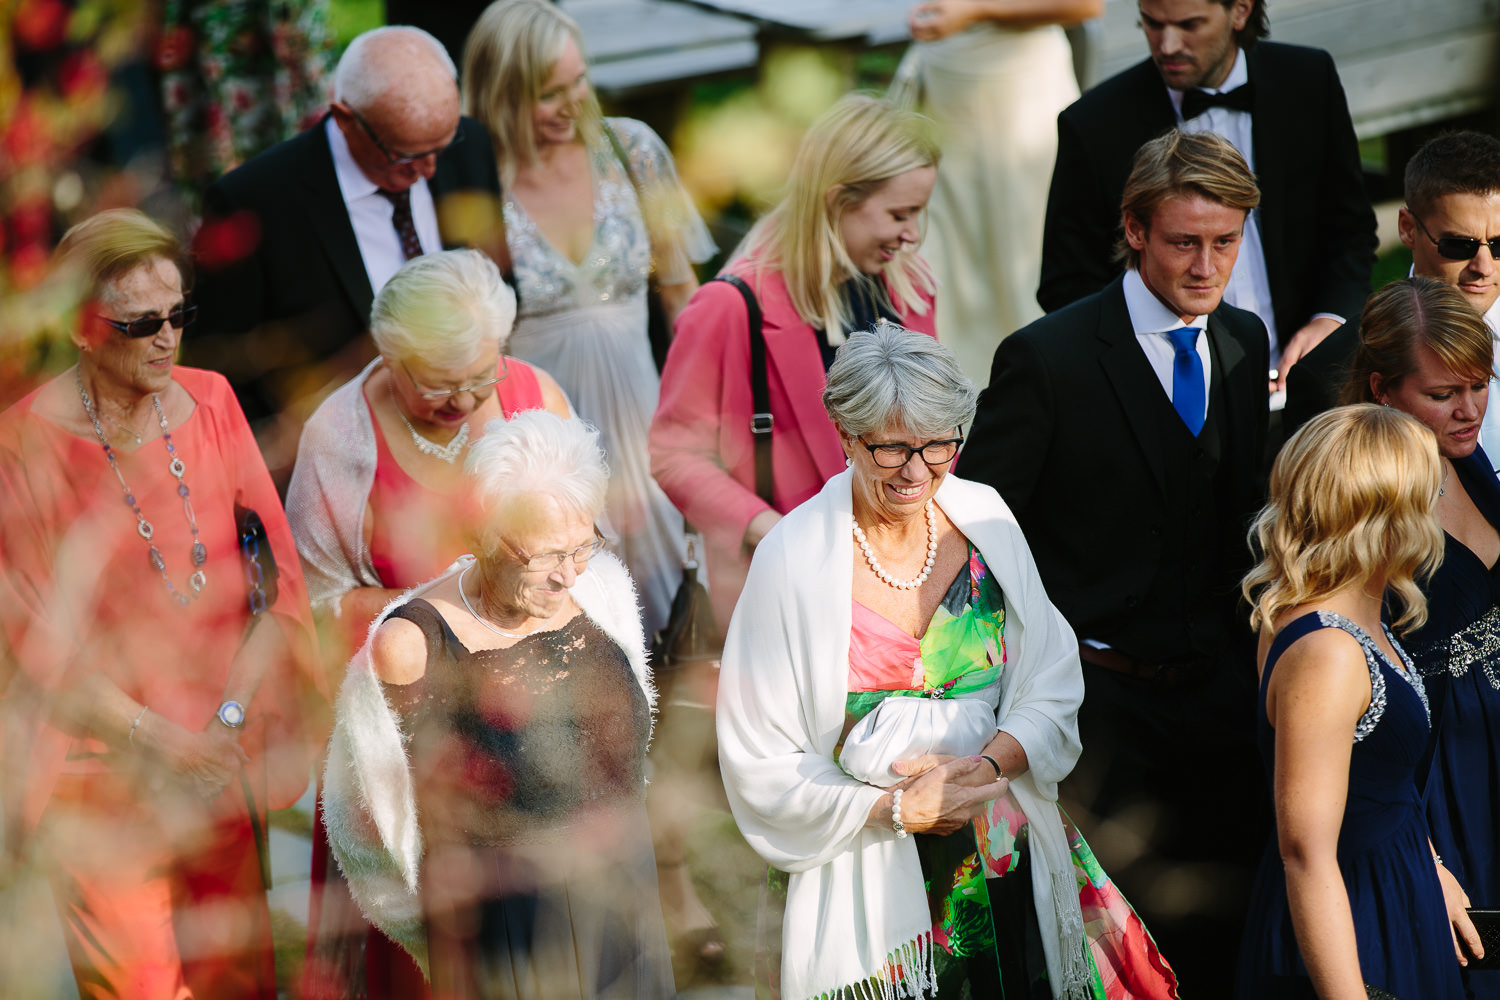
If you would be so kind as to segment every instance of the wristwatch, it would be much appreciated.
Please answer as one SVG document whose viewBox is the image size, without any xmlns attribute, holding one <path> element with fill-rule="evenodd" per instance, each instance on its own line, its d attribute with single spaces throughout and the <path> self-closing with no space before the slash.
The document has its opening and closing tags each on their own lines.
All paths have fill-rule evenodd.
<svg viewBox="0 0 1500 1000">
<path fill-rule="evenodd" d="M 244 724 L 246 715 L 244 707 L 241 703 L 233 700 L 226 700 L 218 708 L 216 714 L 217 720 L 227 727 L 233 729 L 241 728 Z"/>
</svg>

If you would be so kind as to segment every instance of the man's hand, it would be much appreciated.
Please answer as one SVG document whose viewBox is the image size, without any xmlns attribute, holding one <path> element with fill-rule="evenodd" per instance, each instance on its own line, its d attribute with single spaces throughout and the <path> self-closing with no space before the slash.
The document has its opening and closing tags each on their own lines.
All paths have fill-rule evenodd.
<svg viewBox="0 0 1500 1000">
<path fill-rule="evenodd" d="M 1319 317 L 1311 320 L 1298 331 L 1289 341 L 1283 351 L 1275 382 L 1271 386 L 1271 391 L 1284 391 L 1286 387 L 1286 376 L 1291 367 L 1343 324 L 1330 317 Z"/>
</svg>

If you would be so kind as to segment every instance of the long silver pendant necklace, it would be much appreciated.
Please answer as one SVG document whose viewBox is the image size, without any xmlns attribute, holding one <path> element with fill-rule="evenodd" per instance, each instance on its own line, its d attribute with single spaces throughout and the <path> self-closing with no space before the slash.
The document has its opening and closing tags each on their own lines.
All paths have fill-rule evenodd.
<svg viewBox="0 0 1500 1000">
<path fill-rule="evenodd" d="M 207 561 L 207 549 L 199 539 L 199 529 L 190 499 L 190 490 L 184 481 L 185 465 L 177 454 L 158 395 L 153 392 L 152 399 L 169 457 L 168 470 L 178 482 L 176 491 L 182 500 L 185 517 L 191 530 L 193 540 L 189 557 L 194 568 L 187 581 L 188 591 L 180 590 L 174 586 L 166 571 L 165 561 L 153 540 L 154 527 L 144 516 L 135 496 L 120 471 L 114 450 L 107 439 L 94 404 L 84 387 L 79 369 L 75 368 L 75 380 L 81 400 L 110 466 L 122 488 L 125 501 L 136 517 L 138 534 L 147 542 L 150 565 L 162 576 L 168 590 L 180 606 L 186 607 L 200 595 L 206 584 L 206 577 L 201 568 Z"/>
<path fill-rule="evenodd" d="M 462 453 L 470 435 L 470 430 L 467 422 L 461 425 L 459 430 L 447 445 L 440 445 L 426 438 L 419 433 L 405 415 L 401 408 L 392 383 L 387 382 L 393 404 L 398 416 L 410 434 L 414 444 L 422 453 L 436 458 L 448 464 L 454 464 Z"/>
<path fill-rule="evenodd" d="M 541 622 L 537 629 L 527 633 L 515 633 L 500 629 L 478 613 L 470 601 L 465 589 L 464 583 L 467 572 L 472 568 L 473 562 L 460 572 L 458 580 L 458 587 L 461 599 L 468 612 L 482 625 L 494 633 L 503 637 L 513 639 L 523 639 L 533 635 L 554 618 L 556 614 Z"/>
</svg>

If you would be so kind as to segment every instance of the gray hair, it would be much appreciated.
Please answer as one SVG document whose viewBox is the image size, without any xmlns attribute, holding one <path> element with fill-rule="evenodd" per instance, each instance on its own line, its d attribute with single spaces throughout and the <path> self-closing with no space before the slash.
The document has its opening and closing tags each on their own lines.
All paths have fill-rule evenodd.
<svg viewBox="0 0 1500 1000">
<path fill-rule="evenodd" d="M 610 472 L 597 428 L 579 419 L 565 419 L 544 409 L 516 413 L 511 419 L 488 421 L 484 434 L 470 449 L 464 467 L 476 526 L 472 535 L 480 558 L 498 549 L 495 513 L 503 504 L 521 495 L 549 496 L 583 516 L 595 520 L 603 509 Z"/>
<path fill-rule="evenodd" d="M 933 437 L 970 423 L 976 411 L 978 391 L 963 373 L 951 352 L 933 338 L 882 320 L 870 331 L 854 334 L 839 350 L 828 374 L 822 401 L 832 421 L 846 433 L 859 436 L 897 425 L 920 437 Z"/>
<path fill-rule="evenodd" d="M 386 92 L 401 82 L 407 68 L 399 65 L 387 65 L 371 56 L 371 41 L 401 37 L 425 42 L 453 78 L 457 81 L 457 69 L 451 57 L 441 43 L 427 31 L 413 26 L 394 25 L 378 27 L 362 33 L 350 42 L 337 64 L 334 77 L 334 98 L 357 110 L 367 110 Z"/>
<path fill-rule="evenodd" d="M 473 364 L 488 347 L 503 350 L 513 328 L 517 307 L 515 295 L 491 259 L 479 250 L 461 249 L 417 256 L 404 264 L 381 289 L 372 306 L 370 328 L 377 350 L 390 361 L 417 361 L 432 368 L 450 370 Z"/>
</svg>

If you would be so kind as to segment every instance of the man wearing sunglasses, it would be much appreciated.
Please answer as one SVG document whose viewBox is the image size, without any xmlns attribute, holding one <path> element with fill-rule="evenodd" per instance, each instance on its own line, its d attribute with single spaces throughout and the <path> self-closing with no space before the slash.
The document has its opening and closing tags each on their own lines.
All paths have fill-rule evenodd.
<svg viewBox="0 0 1500 1000">
<path fill-rule="evenodd" d="M 1500 367 L 1500 215 L 1500 139 L 1475 131 L 1444 134 L 1425 143 L 1408 162 L 1404 177 L 1405 206 L 1399 213 L 1399 235 L 1414 257 L 1411 274 L 1440 280 L 1458 289 L 1483 317 L 1497 340 L 1495 360 Z M 1313 351 L 1288 375 L 1288 399 L 1283 421 L 1289 434 L 1319 412 L 1336 404 L 1348 366 L 1359 340 L 1358 322 L 1350 322 Z M 1500 464 L 1500 386 L 1492 380 L 1489 406 L 1481 426 L 1480 441 L 1490 459 Z"/>
<path fill-rule="evenodd" d="M 455 66 L 443 47 L 426 32 L 410 27 L 385 27 L 366 32 L 353 40 L 339 62 L 330 110 L 317 125 L 259 155 L 215 182 L 205 194 L 205 222 L 195 243 L 199 274 L 194 298 L 201 311 L 197 330 L 184 345 L 191 362 L 223 372 L 232 382 L 274 473 L 290 471 L 301 422 L 282 416 L 289 408 L 308 413 L 324 387 L 343 383 L 374 355 L 366 331 L 374 295 L 406 260 L 460 240 L 439 228 L 439 207 L 446 198 L 480 193 L 489 205 L 497 204 L 499 185 L 492 147 L 481 124 L 461 116 Z"/>
</svg>

